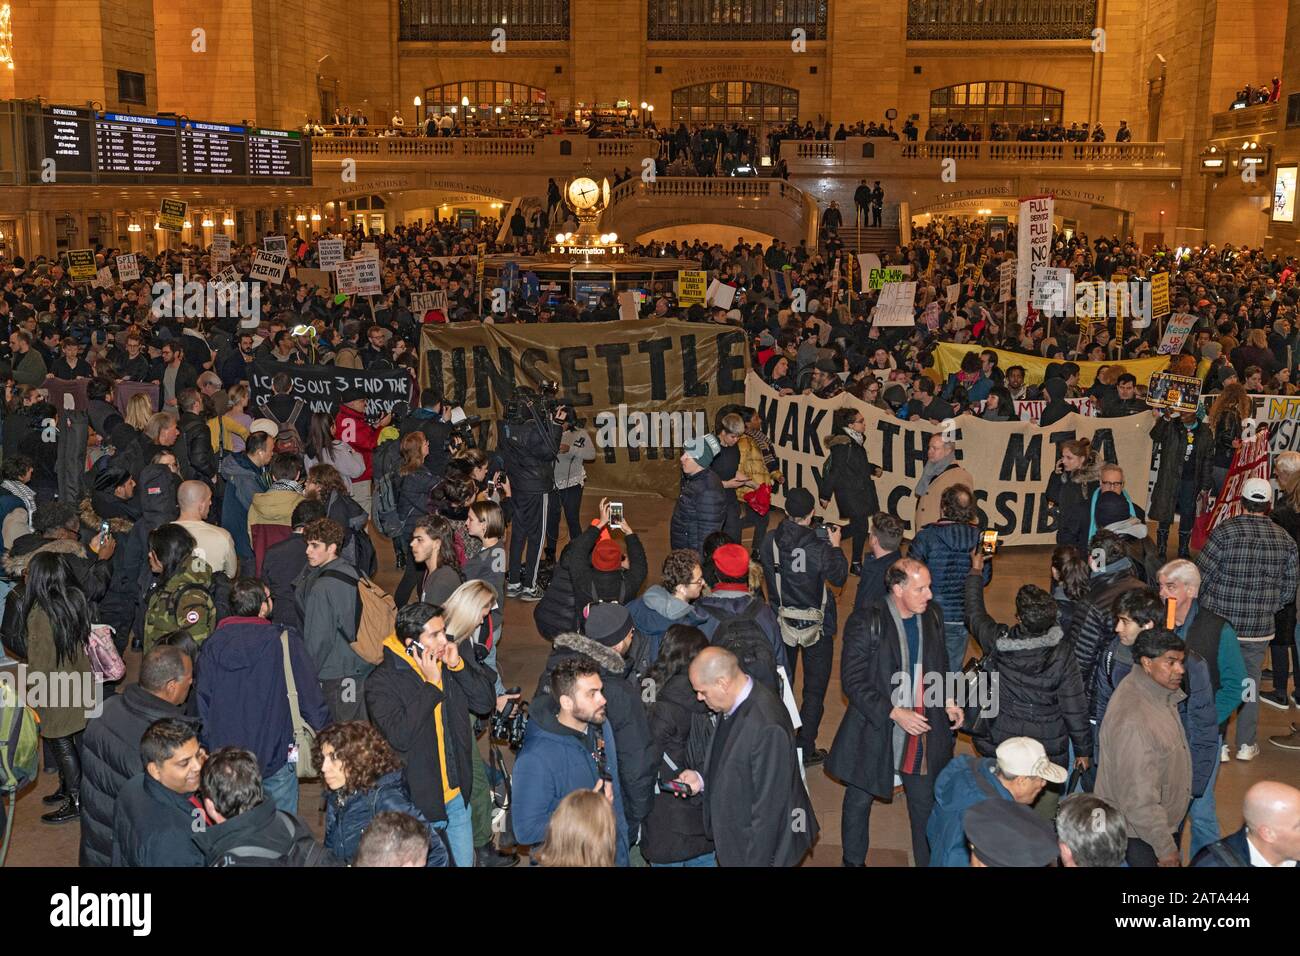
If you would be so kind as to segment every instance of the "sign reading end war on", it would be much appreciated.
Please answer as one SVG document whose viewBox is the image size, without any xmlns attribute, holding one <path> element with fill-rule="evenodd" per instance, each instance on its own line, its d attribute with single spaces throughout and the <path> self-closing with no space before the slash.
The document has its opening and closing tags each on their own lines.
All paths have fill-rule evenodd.
<svg viewBox="0 0 1300 956">
<path fill-rule="evenodd" d="M 1027 421 L 990 422 L 966 414 L 955 419 L 956 458 L 975 479 L 981 526 L 997 531 L 1005 544 L 1054 544 L 1058 515 L 1045 493 L 1063 442 L 1088 436 L 1104 462 L 1120 464 L 1129 474 L 1145 474 L 1151 461 L 1150 415 L 1105 419 L 1072 414 L 1046 429 Z M 780 396 L 753 374 L 747 377 L 745 404 L 756 408 L 787 480 L 772 493 L 775 506 L 784 502 L 784 489 L 802 487 L 817 496 L 817 483 L 827 459 L 834 410 L 848 405 L 860 410 L 867 422 L 864 446 L 870 463 L 884 470 L 874 483 L 881 507 L 905 521 L 909 536 L 914 536 L 915 488 L 925 465 L 928 440 L 943 430 L 938 423 L 905 422 L 844 394 L 828 400 L 798 395 Z M 1129 487 L 1136 504 L 1146 507 L 1146 490 Z M 825 517 L 835 519 L 834 504 Z"/>
<path fill-rule="evenodd" d="M 712 429 L 717 411 L 726 403 L 739 403 L 744 395 L 747 354 L 744 330 L 732 327 L 649 319 L 583 325 L 539 324 L 424 326 L 421 343 L 421 386 L 437 389 L 453 404 L 462 405 L 467 415 L 483 417 L 478 433 L 480 447 L 494 447 L 492 433 L 517 385 L 535 389 L 542 380 L 559 384 L 559 399 L 572 405 L 595 443 L 598 458 L 586 466 L 592 488 L 635 490 L 675 497 L 679 484 L 679 458 L 686 441 Z"/>
<path fill-rule="evenodd" d="M 409 372 L 404 369 L 349 369 L 332 366 L 290 364 L 261 359 L 254 363 L 250 384 L 253 400 L 253 411 L 273 394 L 271 384 L 273 376 L 280 371 L 288 372 L 292 382 L 292 395 L 305 401 L 312 412 L 337 413 L 343 396 L 353 390 L 361 392 L 367 398 L 366 415 L 372 422 L 385 416 L 398 401 L 411 402 L 414 396 L 414 383 Z"/>
</svg>

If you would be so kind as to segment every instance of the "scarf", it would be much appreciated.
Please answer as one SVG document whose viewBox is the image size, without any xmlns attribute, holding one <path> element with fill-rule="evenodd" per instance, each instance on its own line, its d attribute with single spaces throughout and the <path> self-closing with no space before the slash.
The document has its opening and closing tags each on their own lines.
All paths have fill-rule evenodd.
<svg viewBox="0 0 1300 956">
<path fill-rule="evenodd" d="M 270 490 L 286 490 L 294 492 L 300 495 L 306 495 L 302 484 L 296 481 L 288 479 L 277 479 L 271 486 Z"/>
<path fill-rule="evenodd" d="M 922 475 L 915 488 L 915 494 L 918 498 L 924 495 L 932 481 L 949 468 L 955 464 L 955 453 L 951 453 L 940 460 L 926 463 Z"/>
<path fill-rule="evenodd" d="M 28 531 L 33 533 L 34 529 L 32 522 L 36 504 L 34 492 L 26 485 L 15 480 L 6 480 L 0 483 L 0 487 L 8 491 L 20 499 L 27 511 L 28 517 Z"/>
<path fill-rule="evenodd" d="M 854 443 L 861 447 L 864 445 L 864 441 L 865 435 L 851 428 L 845 427 L 847 428 L 842 429 L 843 433 L 852 439 Z"/>
<path fill-rule="evenodd" d="M 924 619 L 917 616 L 918 636 L 917 662 L 912 661 L 908 651 L 906 629 L 901 616 L 891 595 L 883 601 L 889 609 L 896 630 L 900 653 L 900 673 L 907 674 L 913 679 L 907 683 L 896 683 L 892 694 L 897 706 L 911 708 L 923 716 L 925 712 L 920 663 L 923 659 L 924 645 Z M 925 770 L 925 737 L 908 735 L 897 723 L 892 722 L 894 771 L 924 774 Z"/>
</svg>

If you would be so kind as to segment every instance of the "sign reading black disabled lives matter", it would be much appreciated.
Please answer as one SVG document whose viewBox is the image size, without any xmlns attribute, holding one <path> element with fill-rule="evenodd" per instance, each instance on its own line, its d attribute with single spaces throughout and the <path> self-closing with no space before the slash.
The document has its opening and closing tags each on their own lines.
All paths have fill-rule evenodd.
<svg viewBox="0 0 1300 956">
<path fill-rule="evenodd" d="M 572 405 L 596 445 L 597 459 L 586 465 L 591 489 L 644 491 L 674 497 L 679 487 L 681 450 L 693 439 L 712 430 L 716 414 L 724 404 L 743 402 L 748 357 L 744 331 L 733 327 L 650 319 L 590 324 L 424 325 L 420 349 L 421 387 L 433 387 L 470 416 L 483 417 L 475 435 L 482 447 L 495 447 L 493 433 L 518 385 L 535 389 L 545 380 L 559 385 L 558 399 Z"/>
<path fill-rule="evenodd" d="M 367 401 L 365 416 L 373 422 L 391 411 L 396 402 L 412 402 L 415 396 L 412 375 L 405 369 L 352 369 L 328 366 L 281 363 L 263 359 L 254 363 L 251 379 L 251 388 L 254 407 L 272 396 L 271 380 L 276 373 L 283 371 L 291 375 L 293 396 L 305 401 L 312 412 L 336 413 L 345 394 L 354 389 L 365 394 Z"/>
<path fill-rule="evenodd" d="M 966 414 L 951 421 L 957 461 L 973 476 L 982 527 L 997 530 L 1002 544 L 1021 545 L 1054 544 L 1057 529 L 1056 510 L 1046 499 L 1047 486 L 1064 442 L 1081 437 L 1090 437 L 1101 461 L 1118 463 L 1129 474 L 1143 474 L 1151 459 L 1150 415 L 1105 419 L 1072 414 L 1046 429 L 1031 422 L 989 422 Z M 845 394 L 826 400 L 800 395 L 780 396 L 752 373 L 746 381 L 746 404 L 757 409 L 787 481 L 772 493 L 775 507 L 784 503 L 784 489 L 802 487 L 817 497 L 817 482 L 828 456 L 826 441 L 830 435 L 834 409 L 847 406 L 856 407 L 867 420 L 865 447 L 869 461 L 885 473 L 874 481 L 881 508 L 904 520 L 909 536 L 914 534 L 915 486 L 923 472 L 929 438 L 945 430 L 940 423 L 902 421 Z M 1146 489 L 1129 487 L 1136 504 L 1146 507 Z M 834 501 L 823 515 L 837 521 Z"/>
</svg>

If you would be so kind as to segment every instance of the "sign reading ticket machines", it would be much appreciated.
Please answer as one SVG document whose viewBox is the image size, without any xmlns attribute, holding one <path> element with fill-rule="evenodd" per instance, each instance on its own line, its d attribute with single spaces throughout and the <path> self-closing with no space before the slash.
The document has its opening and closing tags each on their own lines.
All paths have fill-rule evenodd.
<svg viewBox="0 0 1300 956">
<path fill-rule="evenodd" d="M 184 201 L 164 198 L 160 202 L 160 209 L 158 217 L 158 224 L 165 230 L 177 232 L 182 231 L 186 217 L 188 204 Z"/>
</svg>

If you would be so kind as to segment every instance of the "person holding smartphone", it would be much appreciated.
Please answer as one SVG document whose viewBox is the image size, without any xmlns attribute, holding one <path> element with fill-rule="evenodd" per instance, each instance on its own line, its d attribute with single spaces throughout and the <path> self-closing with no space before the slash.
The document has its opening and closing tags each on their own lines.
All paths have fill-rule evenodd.
<svg viewBox="0 0 1300 956">
<path fill-rule="evenodd" d="M 496 699 L 493 677 L 471 654 L 462 656 L 456 642 L 447 635 L 442 607 L 418 601 L 398 611 L 394 633 L 384 643 L 384 659 L 364 682 L 368 717 L 406 765 L 412 801 L 436 828 L 444 829 L 457 867 L 473 866 L 475 854 L 469 803 L 473 783 L 472 750 L 474 743 L 471 714 L 488 715 L 495 709 Z"/>
<path fill-rule="evenodd" d="M 566 521 L 569 540 L 575 540 L 583 531 L 580 518 L 582 497 L 586 478 L 584 463 L 595 460 L 596 452 L 590 433 L 577 421 L 572 407 L 565 406 L 558 410 L 556 418 L 564 427 L 554 468 L 554 482 L 555 490 L 548 514 L 544 555 L 546 560 L 554 561 L 557 550 L 561 508 Z"/>
</svg>

